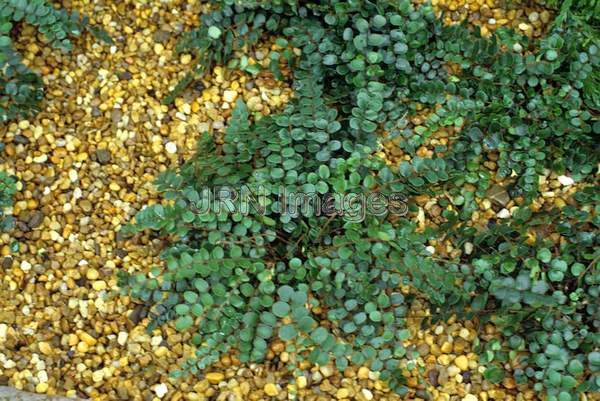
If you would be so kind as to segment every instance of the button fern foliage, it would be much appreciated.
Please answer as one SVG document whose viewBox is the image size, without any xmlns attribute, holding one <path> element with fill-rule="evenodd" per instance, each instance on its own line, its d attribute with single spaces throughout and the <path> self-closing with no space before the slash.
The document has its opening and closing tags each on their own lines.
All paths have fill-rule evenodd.
<svg viewBox="0 0 600 401">
<path fill-rule="evenodd" d="M 265 34 L 276 36 L 281 51 L 269 55 L 276 64 L 284 57 L 292 70 L 295 96 L 282 112 L 251 123 L 247 107 L 239 100 L 225 133 L 223 145 L 217 145 L 207 133 L 199 140 L 197 153 L 176 171 L 167 171 L 156 184 L 167 202 L 143 208 L 127 231 L 151 230 L 173 239 L 162 255 L 165 262 L 147 274 L 120 274 L 122 290 L 153 306 L 149 331 L 173 319 L 177 330 L 192 330 L 196 350 L 180 371 L 200 372 L 234 349 L 242 362 L 263 362 L 270 341 L 277 338 L 287 343 L 291 370 L 303 359 L 321 365 L 332 362 L 343 371 L 349 364 L 370 366 L 397 392 L 404 393 L 402 369 L 414 367 L 414 350 L 407 348 L 409 309 L 416 298 L 428 299 L 434 321 L 455 314 L 462 318 L 495 322 L 504 338 L 481 345 L 481 360 L 487 365 L 486 380 L 499 381 L 505 377 L 503 366 L 509 359 L 520 361 L 514 375 L 519 383 L 532 382 L 553 401 L 575 400 L 580 391 L 597 391 L 600 384 L 599 290 L 598 187 L 590 186 L 598 169 L 598 98 L 583 96 L 585 84 L 600 64 L 599 44 L 573 27 L 568 19 L 537 43 L 508 30 L 486 39 L 466 25 L 444 26 L 427 4 L 415 10 L 409 1 L 329 0 L 315 3 L 290 1 L 220 2 L 215 10 L 202 16 L 202 26 L 184 38 L 181 47 L 198 55 L 198 74 L 216 64 L 240 65 L 234 54 L 256 43 Z M 387 210 L 362 214 L 359 201 L 341 205 L 348 196 L 367 198 L 375 193 L 385 197 L 427 195 L 439 197 L 444 224 L 420 230 L 410 215 L 417 207 L 409 202 L 409 216 Z M 539 195 L 538 176 L 548 169 L 571 175 L 583 188 L 570 206 L 536 214 L 528 205 Z M 522 199 L 510 219 L 490 222 L 489 230 L 477 230 L 469 224 L 477 198 L 484 198 L 494 176 L 504 181 L 512 197 Z M 226 208 L 197 212 L 210 202 L 206 187 L 229 191 L 242 187 L 255 194 L 265 193 L 258 204 L 244 212 Z M 310 206 L 294 215 L 286 209 L 286 194 L 318 194 L 335 202 L 334 212 L 326 213 Z M 394 166 L 374 154 L 381 145 L 382 131 L 395 138 L 411 159 Z M 461 128 L 448 147 L 437 146 L 433 158 L 415 154 L 439 128 Z M 454 258 L 431 255 L 430 241 L 473 244 L 473 251 Z M 407 118 L 423 107 L 432 110 L 423 125 L 416 126 Z M 496 154 L 498 170 L 492 171 L 483 163 Z M 297 58 L 290 48 L 302 50 Z M 543 235 L 545 225 L 553 235 Z"/>
</svg>

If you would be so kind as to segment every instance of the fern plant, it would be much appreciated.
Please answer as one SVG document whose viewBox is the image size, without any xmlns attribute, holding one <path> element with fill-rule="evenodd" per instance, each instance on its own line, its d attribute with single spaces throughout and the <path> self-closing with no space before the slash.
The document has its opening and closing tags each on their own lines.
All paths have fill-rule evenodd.
<svg viewBox="0 0 600 401">
<path fill-rule="evenodd" d="M 4 232 L 9 230 L 13 227 L 15 222 L 14 217 L 10 216 L 5 216 L 4 211 L 5 208 L 12 206 L 13 201 L 13 197 L 16 192 L 16 181 L 15 177 L 8 174 L 6 172 L 0 171 L 0 231 Z"/>
<path fill-rule="evenodd" d="M 68 37 L 79 36 L 86 28 L 98 37 L 110 42 L 110 38 L 101 29 L 89 27 L 87 18 L 81 18 L 78 13 L 69 14 L 64 9 L 58 10 L 43 0 L 3 0 L 0 4 L 0 121 L 6 121 L 11 119 L 28 117 L 40 110 L 40 103 L 43 98 L 43 83 L 40 77 L 23 63 L 21 56 L 15 51 L 11 33 L 16 30 L 19 24 L 26 23 L 35 26 L 45 37 L 51 46 L 64 52 L 69 52 L 73 47 Z"/>
<path fill-rule="evenodd" d="M 538 267 L 563 273 L 537 274 L 529 279 L 544 282 L 523 289 L 527 294 L 508 292 L 507 283 L 524 283 L 515 265 L 526 262 L 545 242 L 511 255 L 513 242 L 501 242 L 504 234 L 537 224 L 516 215 L 507 227 L 489 233 L 495 239 L 469 259 L 441 259 L 433 256 L 429 240 L 480 241 L 486 236 L 467 225 L 476 207 L 475 198 L 484 198 L 494 174 L 511 181 L 510 196 L 523 198 L 523 210 L 538 194 L 538 175 L 548 168 L 571 172 L 578 181 L 592 180 L 598 161 L 597 135 L 600 131 L 597 112 L 582 100 L 583 83 L 600 64 L 598 48 L 570 24 L 530 47 L 535 50 L 525 55 L 515 50 L 515 41 L 529 45 L 525 37 L 504 32 L 487 40 L 464 26 L 445 27 L 428 5 L 415 10 L 409 1 L 330 1 L 314 3 L 224 3 L 204 17 L 202 30 L 185 39 L 185 46 L 198 46 L 200 61 L 229 63 L 235 49 L 255 42 L 267 24 L 282 51 L 272 53 L 271 58 L 288 57 L 293 73 L 294 100 L 280 113 L 250 124 L 246 106 L 238 101 L 221 147 L 206 134 L 199 143 L 197 153 L 179 169 L 162 174 L 157 183 L 168 204 L 150 206 L 139 212 L 129 232 L 152 230 L 174 239 L 163 253 L 164 264 L 153 268 L 150 275 L 121 273 L 120 287 L 153 306 L 150 330 L 173 319 L 178 330 L 194 330 L 193 341 L 198 349 L 183 368 L 196 374 L 219 359 L 222 354 L 235 349 L 242 361 L 262 361 L 273 338 L 286 342 L 292 370 L 302 358 L 321 365 L 333 360 L 341 370 L 351 363 L 368 365 L 401 394 L 405 392 L 400 366 L 415 356 L 404 347 L 409 335 L 405 319 L 414 295 L 405 295 L 398 288 L 408 284 L 429 300 L 438 319 L 457 312 L 463 317 L 510 318 L 504 329 L 515 348 L 530 346 L 530 353 L 540 355 L 540 344 L 564 324 L 546 326 L 543 318 L 549 309 L 546 285 L 561 286 L 567 297 L 575 290 L 572 308 L 557 308 L 558 322 L 574 309 L 586 328 L 574 342 L 551 341 L 555 347 L 572 347 L 530 362 L 524 376 L 541 382 L 551 400 L 570 401 L 580 391 L 597 389 L 597 336 L 589 335 L 597 325 L 597 309 L 587 307 L 597 290 L 596 240 L 550 251 L 550 265 Z M 453 199 L 452 205 L 442 199 L 444 225 L 422 231 L 405 213 L 416 210 L 404 200 L 418 194 L 443 195 Z M 400 139 L 399 145 L 411 159 L 393 167 L 373 154 L 381 145 L 382 130 Z M 463 128 L 449 146 L 438 146 L 433 157 L 418 157 L 417 152 L 437 130 L 451 127 Z M 413 126 L 406 117 L 425 105 L 433 111 L 421 126 Z M 597 230 L 597 210 L 580 217 L 587 230 Z M 499 379 L 495 362 L 505 357 L 501 352 L 489 359 L 488 380 Z M 510 309 L 526 298 L 521 309 L 533 307 L 535 313 L 526 315 Z M 485 163 L 489 154 L 496 154 L 498 171 L 490 170 Z M 563 272 L 565 264 L 578 263 L 572 276 Z M 538 340 L 524 336 L 531 331 L 533 325 Z M 567 365 L 547 362 L 548 358 L 564 360 Z M 290 48 L 300 48 L 301 55 L 295 58 Z M 552 222 L 562 228 L 566 223 L 557 218 Z M 524 342 L 511 341 L 512 336 L 522 336 Z M 580 273 L 582 282 L 572 281 Z M 497 260 L 516 259 L 506 264 Z"/>
</svg>

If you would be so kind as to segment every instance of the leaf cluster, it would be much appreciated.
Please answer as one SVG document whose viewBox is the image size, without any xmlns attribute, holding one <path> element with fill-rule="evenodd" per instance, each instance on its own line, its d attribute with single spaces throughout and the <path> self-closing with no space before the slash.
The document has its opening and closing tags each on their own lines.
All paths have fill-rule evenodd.
<svg viewBox="0 0 600 401">
<path fill-rule="evenodd" d="M 8 174 L 6 172 L 0 171 L 0 231 L 6 231 L 11 228 L 14 224 L 14 218 L 11 216 L 4 216 L 4 209 L 8 207 L 12 206 L 13 201 L 13 197 L 16 192 L 16 181 L 15 177 Z"/>
<path fill-rule="evenodd" d="M 598 104 L 581 94 L 585 84 L 600 62 L 597 45 L 568 25 L 535 44 L 507 31 L 488 39 L 462 25 L 446 28 L 427 5 L 415 10 L 409 1 L 327 1 L 316 4 L 287 2 L 221 3 L 221 8 L 203 16 L 203 26 L 182 41 L 182 48 L 197 50 L 199 65 L 209 68 L 215 63 L 235 65 L 236 53 L 258 41 L 264 33 L 277 34 L 281 51 L 273 58 L 286 57 L 292 67 L 295 98 L 282 112 L 252 123 L 245 104 L 238 102 L 220 147 L 207 134 L 199 141 L 197 153 L 176 171 L 165 172 L 156 184 L 168 202 L 140 210 L 130 231 L 152 230 L 175 239 L 163 253 L 164 265 L 153 268 L 151 275 L 120 275 L 120 285 L 134 296 L 154 305 L 149 330 L 172 319 L 179 330 L 193 329 L 197 353 L 183 367 L 196 374 L 234 348 L 242 361 L 263 361 L 270 340 L 278 338 L 286 343 L 292 369 L 302 358 L 321 365 L 332 361 L 342 370 L 351 363 L 368 365 L 401 394 L 404 390 L 400 365 L 414 353 L 404 347 L 410 335 L 405 321 L 414 296 L 399 290 L 408 284 L 429 300 L 437 319 L 456 313 L 464 317 L 492 320 L 502 328 L 507 342 L 492 342 L 484 348 L 490 381 L 505 374 L 496 364 L 514 355 L 503 350 L 506 343 L 517 352 L 530 351 L 516 377 L 537 380 L 553 400 L 568 401 L 580 390 L 597 390 L 598 305 L 597 209 L 565 208 L 547 216 L 561 238 L 557 245 L 546 241 L 528 244 L 528 233 L 543 224 L 526 206 L 508 221 L 482 233 L 464 226 L 476 208 L 475 198 L 484 198 L 494 173 L 511 181 L 511 196 L 536 197 L 539 174 L 548 168 L 570 172 L 579 181 L 590 180 L 598 164 Z M 400 207 L 366 208 L 355 200 L 375 194 L 386 197 L 444 193 L 453 202 L 441 200 L 445 225 L 420 232 Z M 477 244 L 477 252 L 456 260 L 435 259 L 427 246 L 431 239 Z M 381 144 L 381 130 L 400 138 L 399 145 L 412 158 L 394 167 L 373 154 Z M 463 128 L 449 147 L 438 147 L 433 158 L 420 158 L 415 151 L 444 126 Z M 224 201 L 217 210 L 207 188 L 227 194 L 243 188 L 258 198 L 243 212 Z M 290 213 L 290 194 L 318 194 L 332 206 L 325 211 L 307 200 L 301 209 Z M 424 105 L 433 111 L 422 126 L 415 126 L 406 118 Z M 492 171 L 484 165 L 489 154 L 497 154 L 498 171 Z M 593 192 L 580 195 L 582 204 L 598 197 Z M 301 56 L 294 58 L 291 48 L 301 49 Z M 520 52 L 516 40 L 528 49 Z"/>
</svg>

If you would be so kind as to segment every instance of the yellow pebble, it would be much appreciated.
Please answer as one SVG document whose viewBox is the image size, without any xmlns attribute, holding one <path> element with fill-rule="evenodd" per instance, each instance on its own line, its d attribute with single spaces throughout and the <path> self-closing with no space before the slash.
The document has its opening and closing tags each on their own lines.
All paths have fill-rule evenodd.
<svg viewBox="0 0 600 401">
<path fill-rule="evenodd" d="M 40 342 L 38 345 L 40 352 L 41 352 L 45 355 L 51 355 L 53 352 L 52 347 L 46 342 Z"/>
<path fill-rule="evenodd" d="M 368 379 L 369 374 L 369 370 L 368 368 L 363 366 L 364 367 L 360 367 L 357 374 L 359 379 Z"/>
<path fill-rule="evenodd" d="M 44 382 L 43 382 L 36 385 L 35 389 L 37 393 L 46 393 L 48 389 L 48 383 Z"/>
<path fill-rule="evenodd" d="M 467 371 L 469 367 L 469 363 L 467 357 L 463 355 L 459 355 L 454 361 L 455 365 L 462 371 Z"/>
<path fill-rule="evenodd" d="M 268 395 L 272 397 L 274 397 L 278 395 L 279 393 L 279 391 L 276 385 L 272 383 L 267 383 L 264 387 L 264 392 Z"/>
<path fill-rule="evenodd" d="M 209 372 L 211 373 L 207 373 L 206 378 L 209 382 L 213 384 L 217 384 L 224 380 L 225 378 L 224 374 L 219 372 Z"/>
<path fill-rule="evenodd" d="M 87 333 L 86 332 L 82 332 L 79 336 L 79 338 L 89 346 L 93 346 L 96 345 L 97 341 L 96 339 Z"/>
<path fill-rule="evenodd" d="M 297 387 L 300 389 L 302 389 L 306 388 L 307 384 L 307 378 L 304 376 L 299 376 L 296 380 Z"/>
<path fill-rule="evenodd" d="M 93 282 L 92 287 L 95 291 L 101 291 L 106 289 L 107 287 L 107 285 L 105 281 L 99 280 Z"/>
<path fill-rule="evenodd" d="M 348 389 L 344 388 L 340 388 L 336 393 L 336 398 L 339 399 L 345 399 L 350 397 L 350 393 Z"/>
<path fill-rule="evenodd" d="M 97 270 L 93 268 L 89 268 L 86 274 L 86 278 L 89 280 L 96 280 L 99 278 L 99 274 Z"/>
</svg>

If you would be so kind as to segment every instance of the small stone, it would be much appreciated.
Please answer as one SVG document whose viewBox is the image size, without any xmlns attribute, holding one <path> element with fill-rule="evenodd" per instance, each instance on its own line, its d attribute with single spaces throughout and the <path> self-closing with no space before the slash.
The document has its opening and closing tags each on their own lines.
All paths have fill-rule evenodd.
<svg viewBox="0 0 600 401">
<path fill-rule="evenodd" d="M 334 373 L 334 371 L 332 367 L 327 365 L 323 366 L 321 366 L 319 370 L 323 375 L 326 378 L 332 376 Z"/>
<path fill-rule="evenodd" d="M 164 51 L 164 46 L 160 43 L 156 43 L 154 46 L 154 52 L 158 55 L 162 55 L 162 54 Z"/>
<path fill-rule="evenodd" d="M 569 186 L 574 184 L 575 182 L 572 178 L 564 175 L 560 175 L 562 176 L 558 176 L 557 178 L 560 184 L 564 186 Z"/>
<path fill-rule="evenodd" d="M 520 30 L 525 31 L 529 30 L 531 28 L 530 25 L 529 25 L 525 23 L 520 23 L 519 26 L 518 26 Z"/>
<path fill-rule="evenodd" d="M 47 372 L 44 370 L 42 370 L 38 372 L 37 375 L 36 375 L 40 383 L 41 382 L 48 382 L 49 378 Z"/>
<path fill-rule="evenodd" d="M 437 387 L 439 384 L 438 380 L 439 374 L 439 373 L 437 370 L 433 369 L 431 370 L 429 370 L 427 374 L 428 379 L 432 386 Z"/>
<path fill-rule="evenodd" d="M 234 103 L 237 98 L 238 94 L 237 91 L 229 90 L 225 90 L 223 94 L 223 100 L 228 103 Z"/>
<path fill-rule="evenodd" d="M 156 394 L 158 398 L 162 398 L 167 394 L 168 390 L 167 384 L 161 383 L 154 387 L 154 391 Z"/>
<path fill-rule="evenodd" d="M 430 354 L 430 349 L 429 345 L 425 344 L 421 344 L 416 349 L 420 357 L 425 357 Z"/>
<path fill-rule="evenodd" d="M 13 142 L 17 144 L 21 144 L 26 145 L 30 143 L 29 139 L 22 135 L 18 134 L 14 136 Z"/>
<path fill-rule="evenodd" d="M 509 218 L 511 215 L 510 211 L 508 209 L 504 208 L 498 212 L 496 216 L 499 218 L 504 219 Z"/>
<path fill-rule="evenodd" d="M 33 211 L 29 216 L 27 223 L 28 227 L 32 229 L 39 227 L 43 222 L 44 218 L 44 214 L 40 211 Z"/>
<path fill-rule="evenodd" d="M 474 248 L 474 247 L 473 243 L 469 242 L 466 242 L 464 246 L 465 254 L 469 255 L 473 252 Z"/>
<path fill-rule="evenodd" d="M 358 371 L 357 375 L 359 379 L 364 380 L 368 379 L 370 370 L 366 367 L 363 366 L 358 369 Z"/>
<path fill-rule="evenodd" d="M 48 156 L 46 154 L 42 154 L 44 155 L 37 156 L 33 158 L 33 161 L 36 163 L 44 163 L 48 160 Z"/>
<path fill-rule="evenodd" d="M 518 52 L 516 53 L 520 53 L 523 49 L 522 45 L 518 42 L 513 44 L 513 51 Z"/>
<path fill-rule="evenodd" d="M 95 153 L 97 161 L 101 164 L 106 164 L 110 162 L 111 158 L 110 152 L 106 149 L 98 149 Z"/>
<path fill-rule="evenodd" d="M 437 379 L 440 386 L 441 385 L 442 386 L 449 382 L 449 376 L 447 370 L 447 369 L 442 367 L 442 368 L 439 369 L 439 374 Z"/>
<path fill-rule="evenodd" d="M 20 265 L 21 270 L 25 272 L 31 270 L 32 266 L 28 261 L 23 260 Z"/>
<path fill-rule="evenodd" d="M 467 340 L 469 339 L 470 333 L 468 329 L 466 328 L 461 328 L 459 332 L 459 336 L 464 339 Z"/>
<path fill-rule="evenodd" d="M 539 13 L 535 12 L 533 12 L 529 14 L 528 18 L 531 23 L 535 23 L 539 18 L 540 17 Z"/>
<path fill-rule="evenodd" d="M 124 346 L 127 342 L 129 334 L 126 332 L 119 332 L 117 339 L 118 344 L 119 344 L 122 346 Z"/>
<path fill-rule="evenodd" d="M 93 205 L 92 204 L 89 200 L 85 199 L 79 203 L 79 204 L 83 211 L 87 213 L 88 212 L 89 212 L 93 209 Z"/>
<path fill-rule="evenodd" d="M 486 196 L 496 203 L 500 205 L 505 207 L 510 201 L 510 196 L 505 188 L 501 186 L 496 184 L 491 187 L 486 193 Z"/>
<path fill-rule="evenodd" d="M 37 393 L 46 393 L 49 387 L 47 382 L 43 382 L 36 385 L 35 389 Z"/>
<path fill-rule="evenodd" d="M 5 269 L 10 269 L 12 266 L 13 262 L 13 258 L 11 256 L 7 256 L 3 258 L 2 263 L 2 267 Z"/>
<path fill-rule="evenodd" d="M 134 324 L 138 324 L 140 321 L 146 317 L 148 312 L 147 308 L 143 305 L 142 304 L 138 304 L 128 316 L 129 320 L 131 320 Z"/>
<path fill-rule="evenodd" d="M 460 355 L 454 360 L 454 364 L 462 371 L 467 371 L 469 367 L 469 362 L 466 356 L 462 355 Z"/>
<path fill-rule="evenodd" d="M 116 109 L 112 111 L 111 115 L 111 119 L 114 124 L 118 124 L 121 121 L 122 117 L 122 111 L 118 109 Z"/>
<path fill-rule="evenodd" d="M 96 383 L 100 382 L 103 380 L 104 376 L 104 372 L 101 368 L 100 370 L 97 370 L 92 373 L 92 380 Z"/>
<path fill-rule="evenodd" d="M 299 389 L 303 389 L 307 387 L 307 378 L 304 376 L 300 376 L 296 378 L 296 384 Z"/>
<path fill-rule="evenodd" d="M 107 287 L 107 285 L 105 281 L 99 280 L 98 281 L 94 281 L 92 284 L 92 288 L 96 291 L 102 291 L 106 289 Z"/>
<path fill-rule="evenodd" d="M 96 269 L 92 268 L 89 268 L 86 274 L 86 278 L 91 281 L 96 280 L 99 278 L 99 273 Z"/>
<path fill-rule="evenodd" d="M 97 340 L 86 332 L 82 332 L 79 336 L 82 341 L 89 346 L 94 346 L 97 342 Z"/>
<path fill-rule="evenodd" d="M 336 398 L 339 399 L 345 399 L 350 397 L 350 393 L 348 389 L 344 388 L 340 388 L 336 393 Z"/>
<path fill-rule="evenodd" d="M 169 154 L 173 154 L 177 153 L 177 145 L 173 142 L 167 142 L 165 145 L 165 149 Z"/>
<path fill-rule="evenodd" d="M 453 377 L 459 374 L 461 370 L 457 366 L 453 365 L 452 365 L 448 367 L 448 373 L 449 377 Z"/>
<path fill-rule="evenodd" d="M 52 347 L 46 342 L 40 342 L 38 345 L 38 347 L 41 353 L 45 355 L 51 355 L 53 352 Z"/>
<path fill-rule="evenodd" d="M 274 383 L 267 383 L 264 387 L 264 392 L 269 396 L 274 397 L 278 395 L 279 393 L 279 391 L 277 387 Z"/>
<path fill-rule="evenodd" d="M 550 19 L 550 13 L 546 10 L 545 10 L 541 12 L 540 17 L 542 22 L 544 23 L 548 23 Z"/>
<path fill-rule="evenodd" d="M 365 400 L 369 401 L 373 399 L 373 395 L 371 391 L 365 388 L 364 387 L 361 391 L 362 396 L 366 399 Z"/>
<path fill-rule="evenodd" d="M 127 81 L 131 80 L 132 76 L 131 72 L 127 71 L 122 71 L 117 73 L 117 77 L 121 80 Z"/>
<path fill-rule="evenodd" d="M 187 54 L 185 54 L 181 56 L 180 61 L 182 65 L 186 65 L 190 63 L 192 60 L 192 59 L 191 55 Z"/>
<path fill-rule="evenodd" d="M 206 374 L 206 378 L 209 382 L 213 384 L 217 384 L 224 380 L 225 378 L 224 374 L 219 372 L 211 372 Z"/>
<path fill-rule="evenodd" d="M 162 30 L 157 30 L 152 36 L 154 42 L 156 42 L 162 44 L 166 42 L 167 42 L 171 35 L 169 32 Z"/>
<path fill-rule="evenodd" d="M 478 400 L 477 396 L 470 394 L 468 394 L 464 397 L 463 397 L 462 401 L 478 401 Z"/>
</svg>

